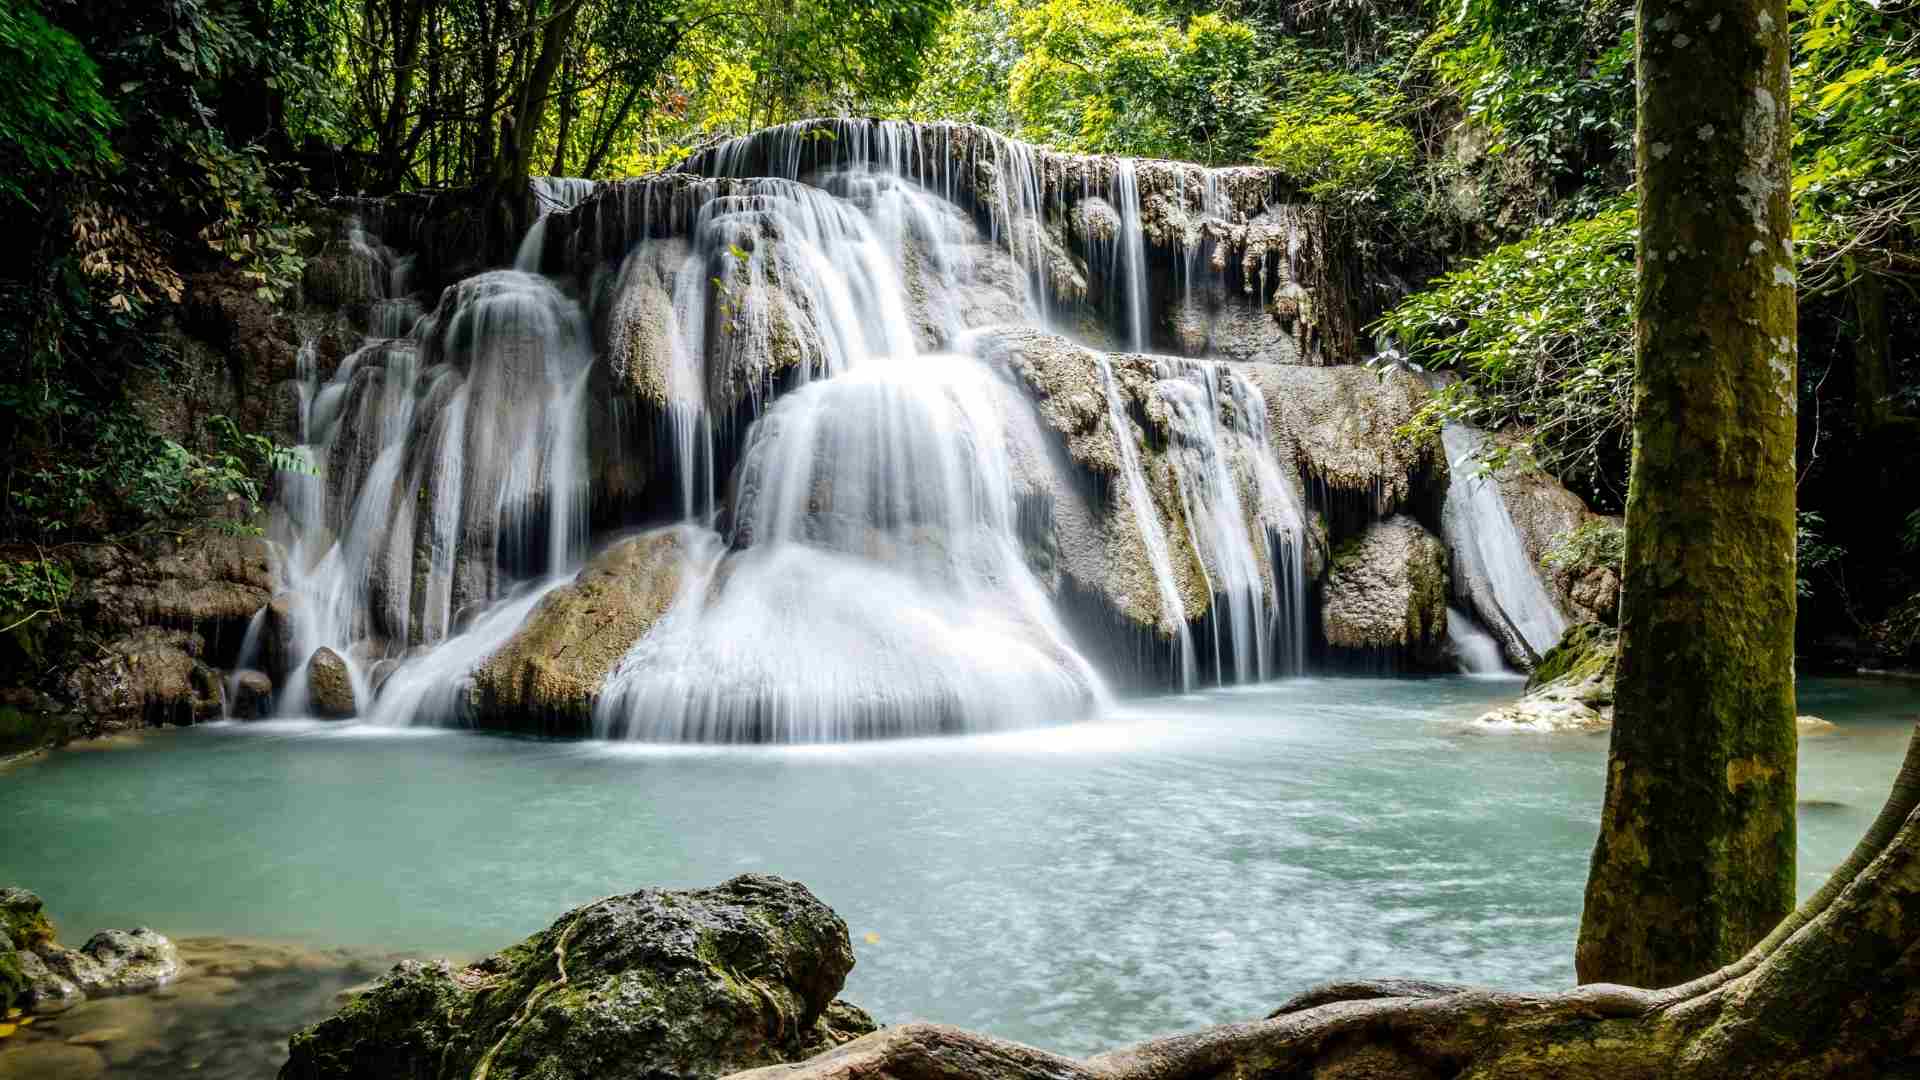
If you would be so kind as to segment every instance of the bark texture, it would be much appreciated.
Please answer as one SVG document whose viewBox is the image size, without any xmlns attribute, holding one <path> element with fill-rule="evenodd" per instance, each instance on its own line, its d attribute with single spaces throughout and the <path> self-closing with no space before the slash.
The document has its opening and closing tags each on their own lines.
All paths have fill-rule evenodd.
<svg viewBox="0 0 1920 1080">
<path fill-rule="evenodd" d="M 1786 0 L 1640 0 L 1638 7 L 1638 167 L 1641 191 L 1634 454 L 1629 498 L 1616 710 L 1600 834 L 1592 860 L 1576 960 L 1580 980 L 1660 987 L 1692 978 L 1738 958 L 1793 907 L 1796 750 L 1793 666 L 1796 393 L 1795 284 L 1788 199 L 1789 102 Z"/>
<path fill-rule="evenodd" d="M 1918 729 L 1886 806 L 1857 849 L 1818 893 L 1741 960 L 1693 982 L 1658 991 L 1595 983 L 1560 994 L 1526 995 L 1407 980 L 1360 982 L 1323 987 L 1291 999 L 1263 1021 L 1219 1026 L 1080 1060 L 940 1025 L 918 1023 L 883 1029 L 800 1063 L 735 1073 L 737 1080 L 1215 1080 L 1222 1077 L 1310 1077 L 1322 1080 L 1448 1077 L 1631 1080 L 1920 1076 L 1920 792 L 1920 734 Z"/>
</svg>

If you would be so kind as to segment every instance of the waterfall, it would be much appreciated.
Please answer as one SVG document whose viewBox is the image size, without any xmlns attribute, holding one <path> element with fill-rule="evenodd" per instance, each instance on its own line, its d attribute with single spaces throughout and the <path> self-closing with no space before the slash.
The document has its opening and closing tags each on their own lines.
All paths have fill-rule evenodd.
<svg viewBox="0 0 1920 1080">
<path fill-rule="evenodd" d="M 1136 446 L 1133 425 L 1121 404 L 1111 363 L 1103 356 L 1098 362 L 1108 421 L 1112 431 L 1124 483 L 1125 498 L 1134 522 L 1148 554 L 1160 603 L 1162 625 L 1173 631 L 1181 689 L 1191 689 L 1196 683 L 1195 661 L 1185 606 L 1175 582 L 1167 537 L 1151 498 Z"/>
<path fill-rule="evenodd" d="M 1085 714 L 1105 697 L 1102 681 L 1072 645 L 1022 558 L 1015 534 L 1012 486 L 990 370 L 970 357 L 925 354 L 908 363 L 881 357 L 784 395 L 755 427 L 740 473 L 734 529 L 716 566 L 693 575 L 712 584 L 683 589 L 660 626 L 637 644 L 612 675 L 594 718 L 603 737 L 706 742 L 810 742 L 1027 726 Z"/>
<path fill-rule="evenodd" d="M 1118 253 L 1120 265 L 1116 274 L 1125 286 L 1126 346 L 1131 351 L 1142 352 L 1148 349 L 1147 300 L 1147 273 L 1136 165 L 1132 158 L 1121 158 L 1116 161 L 1114 175 L 1115 204 L 1119 217 Z"/>
<path fill-rule="evenodd" d="M 1299 261 L 1294 218 L 1265 174 L 1052 153 L 967 125 L 845 120 L 786 124 L 707 148 L 664 175 L 607 183 L 539 178 L 529 188 L 536 215 L 510 269 L 480 273 L 445 288 L 430 313 L 410 299 L 409 262 L 357 229 L 352 251 L 379 280 L 365 340 L 328 375 L 305 349 L 297 389 L 305 469 L 282 475 L 274 529 L 285 550 L 285 597 L 275 602 L 287 677 L 281 712 L 308 710 L 307 670 L 322 647 L 342 656 L 363 717 L 382 724 L 461 724 L 477 706 L 468 678 L 581 570 L 597 529 L 678 522 L 678 582 L 663 609 L 590 691 L 592 731 L 603 738 L 682 742 L 813 742 L 1033 726 L 1093 715 L 1108 701 L 1107 680 L 1088 656 L 1150 640 L 1154 667 L 1182 689 L 1274 678 L 1306 670 L 1309 528 L 1293 463 L 1268 436 L 1269 403 L 1243 363 L 1102 353 L 1052 334 L 1144 353 L 1157 333 L 1150 280 L 1148 213 L 1181 215 L 1155 242 L 1172 244 L 1183 303 L 1210 305 L 1199 337 L 1174 336 L 1186 351 L 1267 363 L 1284 356 L 1265 268 Z M 996 327 L 1065 343 L 1046 373 L 1023 372 L 977 342 Z M 1210 354 L 1214 325 L 1231 326 L 1234 352 Z"/>
<path fill-rule="evenodd" d="M 1473 616 L 1456 607 L 1449 607 L 1447 625 L 1449 644 L 1457 669 L 1466 674 L 1488 676 L 1509 674 L 1510 669 L 1505 665 L 1500 644 L 1474 620 Z"/>
<path fill-rule="evenodd" d="M 343 361 L 324 386 L 311 373 L 300 389 L 302 454 L 310 470 L 282 472 L 274 535 L 286 551 L 288 655 L 295 657 L 280 711 L 299 715 L 309 707 L 306 671 L 316 650 L 328 647 L 345 659 L 356 699 L 365 713 L 383 676 L 416 648 L 435 644 L 519 589 L 522 581 L 551 580 L 579 561 L 586 547 L 585 389 L 592 358 L 583 312 L 545 279 L 518 271 L 493 271 L 466 280 L 444 293 L 438 309 L 402 339 L 372 340 Z M 403 723 L 437 719 L 383 697 L 371 716 L 380 722 Z"/>
<path fill-rule="evenodd" d="M 1528 667 L 1559 642 L 1568 625 L 1528 553 L 1494 478 L 1481 474 L 1476 463 L 1485 435 L 1461 424 L 1449 424 L 1442 429 L 1442 442 L 1448 458 L 1450 479 L 1442 510 L 1443 536 L 1454 555 L 1455 592 L 1469 601 Z"/>
<path fill-rule="evenodd" d="M 1180 491 L 1191 548 L 1199 558 L 1214 605 L 1210 623 L 1216 683 L 1260 681 L 1274 676 L 1276 664 L 1294 674 L 1304 669 L 1305 616 L 1304 585 L 1305 515 L 1279 471 L 1266 434 L 1266 404 L 1263 393 L 1242 375 L 1219 363 L 1167 360 L 1157 363 L 1155 391 L 1167 406 L 1172 435 L 1167 454 Z"/>
<path fill-rule="evenodd" d="M 549 216 L 555 212 L 575 207 L 594 190 L 595 181 L 576 178 L 534 177 L 529 180 L 530 195 L 534 205 L 535 219 L 522 241 L 513 264 L 515 269 L 527 272 L 539 272 L 544 254 L 547 223 Z"/>
</svg>

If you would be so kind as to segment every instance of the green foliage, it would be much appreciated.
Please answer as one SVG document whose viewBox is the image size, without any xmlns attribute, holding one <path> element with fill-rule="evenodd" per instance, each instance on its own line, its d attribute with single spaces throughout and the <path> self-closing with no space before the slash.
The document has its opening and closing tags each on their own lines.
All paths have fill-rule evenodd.
<svg viewBox="0 0 1920 1080">
<path fill-rule="evenodd" d="M 1265 64 L 1254 27 L 1216 14 L 1197 16 L 1184 25 L 1137 9 L 1122 0 L 1048 0 L 1016 11 L 1009 23 L 1021 55 L 1010 71 L 1009 97 L 1023 136 L 1073 151 L 1183 158 L 1211 163 L 1246 161 L 1264 127 L 1269 104 L 1264 85 Z"/>
<path fill-rule="evenodd" d="M 1330 74 L 1308 74 L 1292 78 L 1287 97 L 1276 112 L 1274 125 L 1259 145 L 1257 159 L 1282 170 L 1311 197 L 1324 203 L 1368 206 L 1386 203 L 1393 181 L 1405 181 L 1416 167 L 1416 145 L 1411 132 L 1394 120 L 1404 103 L 1397 93 L 1372 87 L 1366 80 Z"/>
<path fill-rule="evenodd" d="M 925 58 L 925 72 L 914 94 L 901 110 L 907 118 L 919 120 L 946 120 L 976 123 L 1008 132 L 1016 125 L 1007 88 L 1020 53 L 1011 28 L 1016 0 L 983 0 L 955 7 Z"/>
<path fill-rule="evenodd" d="M 1545 569 L 1583 571 L 1590 568 L 1608 568 L 1620 573 L 1625 555 L 1625 528 L 1614 521 L 1602 519 L 1585 523 L 1558 537 L 1540 561 Z"/>
<path fill-rule="evenodd" d="M 1825 539 L 1826 523 L 1821 513 L 1803 510 L 1798 513 L 1796 539 L 1797 592 L 1802 599 L 1814 597 L 1817 592 L 1814 583 L 1814 574 L 1831 575 L 1838 570 L 1847 553 L 1845 548 Z"/>
<path fill-rule="evenodd" d="M 0 76 L 8 90 L 0 100 L 0 207 L 12 203 L 32 203 L 26 186 L 53 174 L 88 172 L 110 165 L 115 158 L 109 136 L 119 116 L 103 94 L 97 67 L 73 35 L 50 23 L 29 0 L 14 0 L 0 8 Z"/>
<path fill-rule="evenodd" d="M 43 554 L 33 559 L 0 560 L 0 634 L 40 618 L 57 617 L 72 593 L 74 582 L 73 569 L 62 560 L 49 558 Z"/>
<path fill-rule="evenodd" d="M 1624 0 L 1463 0 L 1457 5 L 1440 5 L 1433 35 L 1421 46 L 1443 84 L 1457 96 L 1468 118 L 1492 136 L 1489 155 L 1522 154 L 1557 190 L 1593 189 L 1568 205 L 1575 214 L 1591 214 L 1614 193 L 1631 163 L 1634 99 L 1632 6 Z"/>
<path fill-rule="evenodd" d="M 1802 290 L 1816 293 L 1841 287 L 1859 273 L 1920 277 L 1920 259 L 1912 251 L 1920 209 L 1920 29 L 1911 0 L 1872 4 L 1861 0 L 1794 0 L 1790 6 L 1795 21 L 1794 116 L 1796 240 L 1800 246 Z"/>
<path fill-rule="evenodd" d="M 1635 213 L 1622 206 L 1594 218 L 1546 228 L 1431 282 L 1375 324 L 1425 365 L 1459 372 L 1463 379 L 1435 396 L 1420 414 L 1425 425 L 1461 420 L 1490 428 L 1516 426 L 1529 431 L 1534 456 L 1550 472 L 1615 504 L 1623 493 L 1625 454 L 1630 443 Z"/>
</svg>

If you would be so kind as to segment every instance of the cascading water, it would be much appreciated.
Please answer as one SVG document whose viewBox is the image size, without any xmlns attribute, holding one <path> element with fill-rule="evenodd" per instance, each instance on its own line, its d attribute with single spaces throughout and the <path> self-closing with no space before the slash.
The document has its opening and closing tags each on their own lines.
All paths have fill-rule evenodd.
<svg viewBox="0 0 1920 1080">
<path fill-rule="evenodd" d="M 1261 391 L 1243 376 L 1218 363 L 1168 360 L 1157 363 L 1155 390 L 1167 407 L 1172 434 L 1168 453 L 1179 488 L 1191 547 L 1198 556 L 1214 601 L 1210 624 L 1215 682 L 1266 680 L 1280 670 L 1297 673 L 1304 668 L 1306 519 L 1290 486 L 1280 475 L 1266 432 L 1266 403 Z"/>
<path fill-rule="evenodd" d="M 1506 675 L 1510 672 L 1504 661 L 1501 647 L 1491 634 L 1487 633 L 1470 614 L 1456 607 L 1449 607 L 1447 629 L 1449 645 L 1456 667 L 1464 674 L 1485 676 Z"/>
<path fill-rule="evenodd" d="M 302 355 L 301 434 L 312 470 L 284 476 L 275 533 L 286 549 L 287 595 L 275 606 L 287 665 L 281 712 L 307 709 L 307 668 L 322 647 L 342 657 L 362 714 L 380 723 L 457 723 L 480 704 L 467 683 L 583 565 L 599 478 L 646 475 L 638 521 L 677 518 L 678 584 L 584 702 L 601 737 L 703 742 L 818 741 L 1025 726 L 1088 715 L 1108 696 L 1085 639 L 1104 625 L 1160 651 L 1147 665 L 1183 687 L 1271 678 L 1305 669 L 1309 527 L 1292 464 L 1268 438 L 1268 401 L 1242 368 L 1216 360 L 1108 356 L 1069 344 L 1051 360 L 1019 359 L 983 344 L 990 327 L 1057 330 L 1145 350 L 1160 298 L 1194 307 L 1204 275 L 1209 320 L 1239 303 L 1233 348 L 1259 341 L 1270 266 L 1289 282 L 1300 272 L 1296 216 L 1267 201 L 1258 175 L 1049 154 L 973 127 L 847 120 L 773 128 L 705 151 L 669 174 L 630 182 L 536 181 L 537 218 L 511 270 L 479 274 L 447 289 L 429 316 L 407 299 L 406 262 L 356 230 L 353 251 L 377 277 L 367 340 L 322 381 L 311 349 Z M 1178 212 L 1179 298 L 1151 296 L 1142 184 Z M 547 280 L 535 269 L 605 267 L 576 279 Z M 1059 598 L 1106 605 L 1092 623 Z M 1101 443 L 1058 453 L 1089 424 Z M 1174 326 L 1188 352 L 1213 341 Z M 1048 533 L 1057 511 L 1073 535 Z"/>
<path fill-rule="evenodd" d="M 585 551 L 584 392 L 592 357 L 584 315 L 547 280 L 517 271 L 493 271 L 449 288 L 436 314 L 420 321 L 406 339 L 374 339 L 343 361 L 329 382 L 304 385 L 301 428 L 308 471 L 282 473 L 275 536 L 287 553 L 286 645 L 293 662 L 280 711 L 299 714 L 309 709 L 307 670 L 317 649 L 330 648 L 345 661 L 356 702 L 372 702 L 383 678 L 408 658 L 404 681 L 449 689 L 432 709 L 426 697 L 381 692 L 371 718 L 390 723 L 447 720 L 453 707 L 452 685 L 465 669 L 446 663 L 462 650 L 434 649 L 412 658 L 410 651 L 439 644 L 471 617 L 481 616 L 461 639 L 465 652 L 485 648 L 481 627 L 498 629 L 495 647 L 515 628 L 483 615 L 497 601 L 531 582 L 552 582 L 577 563 Z"/>
<path fill-rule="evenodd" d="M 1529 556 L 1495 479 L 1482 474 L 1477 462 L 1485 435 L 1464 425 L 1450 424 L 1442 429 L 1442 442 L 1450 464 L 1450 480 L 1442 511 L 1443 536 L 1454 553 L 1456 592 L 1474 602 L 1474 607 L 1493 622 L 1492 629 L 1515 646 L 1529 665 L 1558 643 L 1568 625 Z"/>
</svg>

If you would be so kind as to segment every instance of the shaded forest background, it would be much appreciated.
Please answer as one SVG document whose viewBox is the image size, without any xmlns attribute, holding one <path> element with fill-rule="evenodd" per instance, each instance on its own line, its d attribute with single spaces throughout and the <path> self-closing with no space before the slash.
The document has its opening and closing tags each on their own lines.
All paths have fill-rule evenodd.
<svg viewBox="0 0 1920 1080">
<path fill-rule="evenodd" d="M 631 176 L 668 166 L 714 140 L 805 116 L 853 115 L 975 122 L 1065 150 L 1271 165 L 1334 212 L 1365 265 L 1381 358 L 1460 374 L 1404 435 L 1427 438 L 1444 419 L 1465 419 L 1506 432 L 1491 466 L 1543 467 L 1610 513 L 1624 500 L 1630 436 L 1634 227 L 1632 5 L 1624 0 L 341 0 L 0 0 L 0 192 L 17 254 L 0 273 L 0 540 L 0 628 L 58 614 L 72 575 L 56 555 L 59 543 L 179 528 L 213 500 L 257 506 L 281 447 L 225 417 L 187 443 L 154 432 L 127 387 L 163 383 L 179 361 L 159 327 L 179 318 L 195 282 L 217 279 L 277 305 L 297 297 L 319 202 L 336 194 L 512 189 L 530 175 Z M 1799 254 L 1802 657 L 1920 665 L 1920 247 L 1920 0 L 1793 0 L 1796 230 Z M 1578 536 L 1578 559 L 1619 558 L 1617 529 Z"/>
</svg>

